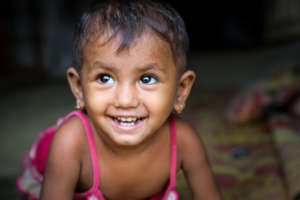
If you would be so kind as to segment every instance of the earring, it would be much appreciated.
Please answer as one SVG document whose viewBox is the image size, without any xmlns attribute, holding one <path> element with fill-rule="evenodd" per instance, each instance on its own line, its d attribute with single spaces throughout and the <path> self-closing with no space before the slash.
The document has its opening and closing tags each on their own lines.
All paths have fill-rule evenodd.
<svg viewBox="0 0 300 200">
<path fill-rule="evenodd" d="M 182 110 L 183 109 L 178 109 L 176 110 L 177 114 L 181 114 Z"/>
<path fill-rule="evenodd" d="M 184 103 L 179 103 L 181 104 L 176 104 L 174 108 L 177 113 L 177 114 L 181 114 L 181 113 L 183 110 L 185 106 Z"/>
<path fill-rule="evenodd" d="M 79 99 L 76 99 L 76 102 L 75 109 L 80 110 L 84 109 L 83 108 L 83 106 L 81 104 Z"/>
</svg>

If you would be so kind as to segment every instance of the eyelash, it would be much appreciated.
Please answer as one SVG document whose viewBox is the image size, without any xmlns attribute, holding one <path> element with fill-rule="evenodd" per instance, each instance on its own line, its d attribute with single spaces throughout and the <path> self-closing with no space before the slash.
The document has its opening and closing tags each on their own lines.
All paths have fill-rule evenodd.
<svg viewBox="0 0 300 200">
<path fill-rule="evenodd" d="M 138 83 L 146 85 L 151 85 L 157 82 L 158 80 L 156 76 L 151 74 L 144 74 L 146 75 L 142 75 L 139 80 Z M 97 81 L 100 82 L 102 84 L 113 84 L 115 81 L 111 75 L 104 73 L 99 75 L 98 74 Z M 143 78 L 148 78 L 148 82 L 143 81 Z"/>
<path fill-rule="evenodd" d="M 141 77 L 139 81 L 139 83 L 149 85 L 156 83 L 158 81 L 157 77 L 151 74 L 147 74 L 142 76 Z M 146 83 L 144 81 L 143 83 L 143 78 L 147 78 L 145 77 L 150 78 L 150 81 Z M 149 83 L 150 82 L 152 83 Z"/>
<path fill-rule="evenodd" d="M 112 76 L 108 74 L 100 74 L 97 78 L 98 81 L 103 84 L 111 84 L 116 80 L 114 80 Z M 110 80 L 113 81 L 112 83 L 107 82 L 110 81 Z M 107 79 L 111 79 L 109 80 Z"/>
</svg>

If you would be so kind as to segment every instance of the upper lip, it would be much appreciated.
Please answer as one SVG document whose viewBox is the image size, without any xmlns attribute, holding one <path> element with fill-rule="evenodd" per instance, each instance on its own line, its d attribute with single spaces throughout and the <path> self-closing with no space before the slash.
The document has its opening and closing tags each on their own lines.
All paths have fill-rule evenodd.
<svg viewBox="0 0 300 200">
<path fill-rule="evenodd" d="M 120 120 L 135 120 L 145 118 L 145 116 L 141 116 L 127 115 L 109 115 L 109 117 Z"/>
</svg>

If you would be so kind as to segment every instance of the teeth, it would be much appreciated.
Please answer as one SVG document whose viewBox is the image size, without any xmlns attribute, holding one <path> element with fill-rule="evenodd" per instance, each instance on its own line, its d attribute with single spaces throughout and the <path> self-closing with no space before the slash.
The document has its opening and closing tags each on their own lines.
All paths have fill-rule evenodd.
<svg viewBox="0 0 300 200">
<path fill-rule="evenodd" d="M 142 118 L 134 117 L 113 117 L 113 120 L 123 126 L 129 126 L 127 127 L 134 126 L 142 120 Z"/>
<path fill-rule="evenodd" d="M 121 125 L 126 126 L 132 126 L 136 124 L 133 122 L 128 122 L 130 123 L 126 122 L 120 122 Z"/>
<path fill-rule="evenodd" d="M 137 121 L 137 118 L 131 117 L 127 118 L 121 117 L 117 117 L 116 119 L 121 122 L 133 122 Z"/>
</svg>

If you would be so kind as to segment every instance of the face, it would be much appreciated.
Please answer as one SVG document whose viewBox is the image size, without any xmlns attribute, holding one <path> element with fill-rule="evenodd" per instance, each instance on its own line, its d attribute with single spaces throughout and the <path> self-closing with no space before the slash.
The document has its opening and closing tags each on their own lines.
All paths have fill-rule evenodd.
<svg viewBox="0 0 300 200">
<path fill-rule="evenodd" d="M 112 40 L 104 44 L 107 38 L 104 36 L 100 37 L 95 40 L 84 45 L 83 52 L 83 65 L 80 77 L 72 67 L 68 71 L 68 79 L 75 97 L 79 100 L 86 110 L 96 132 L 108 143 L 119 146 L 129 146 L 133 147 L 142 144 L 154 134 L 160 131 L 174 107 L 178 107 L 180 98 L 185 101 L 184 93 L 188 94 L 194 79 L 194 74 L 188 76 L 189 87 L 185 89 L 181 86 L 183 82 L 182 77 L 178 82 L 177 75 L 177 68 L 175 64 L 169 44 L 154 34 L 148 31 L 135 41 L 129 48 L 117 53 L 117 50 L 120 44 L 118 38 Z"/>
</svg>

